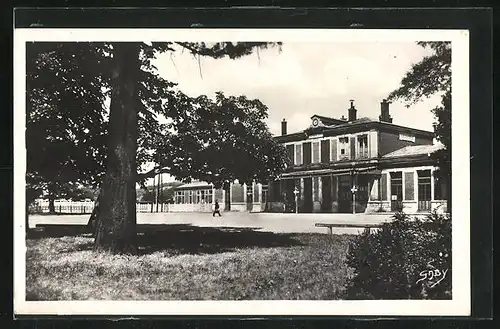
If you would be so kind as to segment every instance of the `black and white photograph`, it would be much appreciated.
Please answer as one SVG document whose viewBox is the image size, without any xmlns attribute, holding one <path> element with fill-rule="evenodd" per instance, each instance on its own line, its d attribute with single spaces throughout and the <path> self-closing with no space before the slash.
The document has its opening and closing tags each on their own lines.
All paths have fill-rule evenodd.
<svg viewBox="0 0 500 329">
<path fill-rule="evenodd" d="M 463 30 L 209 29 L 27 29 L 15 29 L 15 265 L 14 310 L 16 314 L 246 315 L 470 315 L 469 212 L 469 127 L 468 32 Z"/>
</svg>

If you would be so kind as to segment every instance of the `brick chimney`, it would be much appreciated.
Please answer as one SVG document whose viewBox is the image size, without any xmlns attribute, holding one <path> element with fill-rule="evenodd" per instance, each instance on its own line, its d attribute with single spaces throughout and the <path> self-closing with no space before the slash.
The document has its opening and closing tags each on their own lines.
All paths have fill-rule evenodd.
<svg viewBox="0 0 500 329">
<path fill-rule="evenodd" d="M 381 101 L 381 115 L 379 116 L 379 120 L 382 122 L 392 123 L 392 118 L 390 115 L 389 111 L 389 107 L 390 101 L 389 103 L 386 99 L 383 99 L 382 103 Z"/>
<path fill-rule="evenodd" d="M 354 100 L 350 100 L 350 108 L 348 110 L 348 121 L 352 121 L 356 120 L 356 114 L 357 110 L 355 109 L 354 104 L 353 105 Z"/>
<path fill-rule="evenodd" d="M 284 118 L 281 123 L 281 133 L 282 135 L 286 135 L 287 133 L 287 122 Z"/>
</svg>

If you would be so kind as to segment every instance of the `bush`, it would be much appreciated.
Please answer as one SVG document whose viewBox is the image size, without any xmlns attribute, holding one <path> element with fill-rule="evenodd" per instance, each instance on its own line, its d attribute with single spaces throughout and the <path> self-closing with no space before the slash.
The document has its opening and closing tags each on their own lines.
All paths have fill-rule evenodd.
<svg viewBox="0 0 500 329">
<path fill-rule="evenodd" d="M 347 259 L 347 265 L 354 269 L 353 275 L 346 288 L 347 298 L 354 299 L 451 299 L 451 221 L 449 216 L 433 212 L 424 219 L 412 218 L 403 213 L 396 213 L 392 222 L 384 223 L 380 229 L 371 233 L 365 232 L 354 239 L 350 244 Z"/>
</svg>

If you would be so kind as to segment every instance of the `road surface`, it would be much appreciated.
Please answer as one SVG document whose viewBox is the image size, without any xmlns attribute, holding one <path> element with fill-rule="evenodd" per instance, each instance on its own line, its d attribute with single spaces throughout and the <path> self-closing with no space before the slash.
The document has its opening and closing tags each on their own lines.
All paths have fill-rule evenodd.
<svg viewBox="0 0 500 329">
<path fill-rule="evenodd" d="M 258 229 L 263 231 L 279 233 L 327 233 L 327 229 L 315 227 L 314 224 L 319 222 L 326 223 L 335 223 L 342 224 L 347 223 L 364 224 L 377 224 L 391 220 L 391 214 L 375 214 L 371 215 L 363 214 L 292 214 L 271 213 L 223 212 L 221 217 L 213 217 L 211 213 L 137 213 L 137 224 L 185 224 L 202 227 L 237 227 Z M 90 215 L 33 215 L 29 217 L 29 222 L 30 228 L 34 228 L 38 224 L 69 224 L 85 225 Z M 356 234 L 364 229 L 350 228 L 334 228 L 332 233 L 339 234 Z"/>
</svg>

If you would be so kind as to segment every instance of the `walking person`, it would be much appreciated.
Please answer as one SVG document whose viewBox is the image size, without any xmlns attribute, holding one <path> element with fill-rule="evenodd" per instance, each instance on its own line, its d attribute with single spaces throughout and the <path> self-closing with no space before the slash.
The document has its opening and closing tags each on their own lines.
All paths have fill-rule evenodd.
<svg viewBox="0 0 500 329">
<path fill-rule="evenodd" d="M 219 209 L 219 205 L 218 200 L 215 200 L 214 210 L 213 213 L 213 217 L 215 217 L 216 212 L 219 216 L 220 218 L 221 214 Z"/>
</svg>

